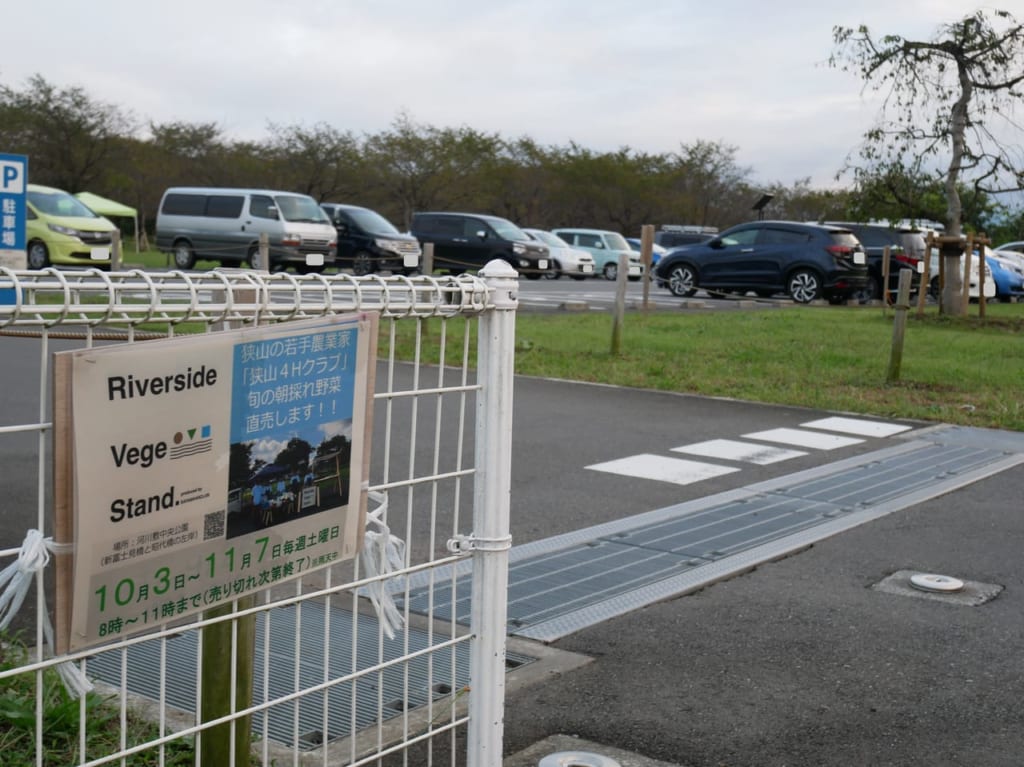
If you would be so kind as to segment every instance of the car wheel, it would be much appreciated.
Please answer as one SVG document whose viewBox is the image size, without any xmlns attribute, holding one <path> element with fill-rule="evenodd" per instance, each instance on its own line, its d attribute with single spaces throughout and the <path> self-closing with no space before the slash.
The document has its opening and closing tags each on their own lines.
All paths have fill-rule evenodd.
<svg viewBox="0 0 1024 767">
<path fill-rule="evenodd" d="M 669 275 L 668 287 L 672 294 L 679 297 L 688 297 L 692 296 L 696 293 L 697 285 L 697 280 L 694 272 L 688 265 L 679 265 L 672 268 Z"/>
<path fill-rule="evenodd" d="M 173 261 L 176 268 L 183 270 L 188 270 L 193 268 L 195 264 L 195 257 L 194 252 L 187 241 L 182 240 L 174 243 L 173 250 Z"/>
<path fill-rule="evenodd" d="M 355 276 L 363 276 L 368 275 L 374 272 L 374 266 L 372 256 L 368 253 L 364 251 L 359 251 L 353 256 L 352 263 L 352 271 Z"/>
<path fill-rule="evenodd" d="M 813 271 L 806 269 L 800 269 L 793 273 L 788 279 L 788 292 L 793 301 L 804 304 L 809 303 L 820 298 L 822 294 L 820 277 Z"/>
<path fill-rule="evenodd" d="M 606 280 L 613 281 L 617 280 L 617 272 L 618 274 L 617 264 L 613 263 L 607 263 L 603 268 L 603 275 Z"/>
<path fill-rule="evenodd" d="M 249 250 L 247 259 L 251 268 L 255 270 L 263 270 L 267 268 L 267 265 L 263 263 L 263 261 L 259 247 L 253 247 Z"/>
<path fill-rule="evenodd" d="M 878 282 L 875 278 L 869 276 L 864 287 L 854 292 L 853 297 L 859 304 L 865 304 L 881 298 L 881 293 Z"/>
<path fill-rule="evenodd" d="M 27 264 L 29 269 L 34 270 L 44 269 L 50 265 L 50 261 L 48 249 L 43 242 L 37 240 L 31 242 L 28 247 L 27 256 Z"/>
<path fill-rule="evenodd" d="M 558 280 L 562 275 L 562 270 L 560 264 L 556 261 L 552 261 L 549 269 L 544 275 L 546 279 Z"/>
</svg>

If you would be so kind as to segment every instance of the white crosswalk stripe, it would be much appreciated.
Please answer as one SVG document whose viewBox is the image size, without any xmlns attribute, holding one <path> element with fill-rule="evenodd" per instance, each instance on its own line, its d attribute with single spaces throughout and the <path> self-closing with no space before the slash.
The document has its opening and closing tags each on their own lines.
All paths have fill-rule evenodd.
<svg viewBox="0 0 1024 767">
<path fill-rule="evenodd" d="M 672 451 L 711 458 L 715 458 L 752 463 L 759 465 L 766 465 L 806 455 L 806 452 L 726 439 L 718 439 L 672 448 Z"/>
<path fill-rule="evenodd" d="M 790 428 L 778 428 L 759 432 L 750 433 L 742 435 L 744 438 L 823 450 L 831 450 L 860 443 L 865 440 Z"/>
<path fill-rule="evenodd" d="M 910 430 L 912 427 L 906 425 L 856 419 L 844 417 L 830 417 L 800 424 L 802 427 L 830 431 L 834 431 L 868 437 L 886 437 Z"/>
<path fill-rule="evenodd" d="M 587 469 L 640 478 L 664 481 L 684 485 L 735 472 L 740 469 L 699 462 L 650 454 L 641 454 L 624 458 L 588 466 Z"/>
<path fill-rule="evenodd" d="M 767 465 L 808 455 L 811 450 L 828 451 L 863 443 L 866 438 L 886 438 L 914 428 L 904 424 L 835 416 L 804 422 L 800 428 L 779 428 L 743 434 L 741 439 L 714 439 L 670 448 L 671 452 L 722 460 L 760 465 Z M 590 470 L 684 485 L 738 471 L 735 467 L 645 453 L 586 466 Z"/>
</svg>

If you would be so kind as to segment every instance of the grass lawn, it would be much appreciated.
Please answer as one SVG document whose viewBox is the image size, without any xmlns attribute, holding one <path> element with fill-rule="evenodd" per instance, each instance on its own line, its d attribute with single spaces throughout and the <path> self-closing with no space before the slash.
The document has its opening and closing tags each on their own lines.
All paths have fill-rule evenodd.
<svg viewBox="0 0 1024 767">
<path fill-rule="evenodd" d="M 708 395 L 892 417 L 912 418 L 1024 431 L 1024 304 L 990 304 L 984 322 L 978 318 L 978 306 L 971 304 L 969 317 L 943 317 L 931 306 L 922 320 L 911 309 L 899 382 L 886 384 L 892 337 L 893 311 L 866 307 L 798 307 L 764 310 L 629 313 L 625 318 L 620 355 L 611 356 L 611 316 L 605 313 L 518 314 L 516 370 L 521 374 Z M 152 250 L 137 254 L 127 248 L 124 255 L 126 268 L 168 268 L 169 255 Z M 400 356 L 412 359 L 411 323 L 399 323 Z M 427 332 L 424 358 L 436 357 Z M 215 262 L 198 262 L 197 268 L 213 268 Z M 448 341 L 450 354 L 459 346 Z"/>
<path fill-rule="evenodd" d="M 611 355 L 611 317 L 607 314 L 520 314 L 517 319 L 516 370 L 519 374 L 682 392 L 891 417 L 900 417 L 1024 431 L 1024 304 L 989 304 L 984 323 L 977 318 L 978 306 L 972 305 L 970 318 L 940 317 L 932 306 L 921 320 L 912 309 L 906 332 L 900 380 L 886 384 L 893 331 L 893 312 L 869 307 L 787 307 L 782 309 L 693 313 L 659 311 L 626 315 L 619 356 Z M 459 347 L 449 338 L 448 349 Z"/>
</svg>

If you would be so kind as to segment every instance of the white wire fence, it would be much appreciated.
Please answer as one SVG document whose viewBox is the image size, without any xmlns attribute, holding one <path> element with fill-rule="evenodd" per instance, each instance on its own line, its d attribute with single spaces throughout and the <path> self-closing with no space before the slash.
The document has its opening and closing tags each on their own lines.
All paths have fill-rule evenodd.
<svg viewBox="0 0 1024 767">
<path fill-rule="evenodd" d="M 0 596 L 0 618 L 9 624 L 0 647 L 0 688 L 8 705 L 0 714 L 0 764 L 71 765 L 450 765 L 500 766 L 505 668 L 531 659 L 507 656 L 505 646 L 512 389 L 516 274 L 504 263 L 494 262 L 476 276 L 430 277 L 267 274 L 243 269 L 200 272 L 0 271 L 0 384 L 9 392 L 0 426 L 0 452 L 5 458 L 5 522 L 0 538 L 0 591 L 7 586 L 7 605 Z M 52 354 L 58 351 L 307 319 L 351 312 L 377 312 L 379 317 L 366 533 L 361 556 L 237 599 L 229 607 L 96 648 L 55 656 L 50 631 L 55 594 L 51 555 L 54 548 Z M 412 612 L 405 579 L 415 573 L 433 586 L 439 570 L 450 595 L 458 577 L 471 579 L 473 614 L 469 627 L 437 621 L 430 589 L 423 613 Z M 204 665 L 229 666 L 230 709 L 211 717 Z M 77 697 L 68 693 L 58 669 L 74 684 L 70 663 L 95 689 Z M 471 575 L 459 575 L 465 569 L 445 566 L 470 558 Z"/>
</svg>

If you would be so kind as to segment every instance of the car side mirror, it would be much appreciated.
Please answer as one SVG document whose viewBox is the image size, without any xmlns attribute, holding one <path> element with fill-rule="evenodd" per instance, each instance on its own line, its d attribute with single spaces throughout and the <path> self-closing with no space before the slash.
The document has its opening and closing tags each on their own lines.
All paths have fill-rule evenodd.
<svg viewBox="0 0 1024 767">
<path fill-rule="evenodd" d="M 335 227 L 339 234 L 347 235 L 349 232 L 349 227 L 347 224 L 340 221 L 335 221 Z"/>
<path fill-rule="evenodd" d="M 709 247 L 716 249 L 720 249 L 724 247 L 724 242 L 719 238 L 714 238 L 707 243 Z"/>
<path fill-rule="evenodd" d="M 476 235 L 479 239 L 483 240 L 487 239 L 487 232 L 484 230 L 477 230 Z"/>
</svg>

